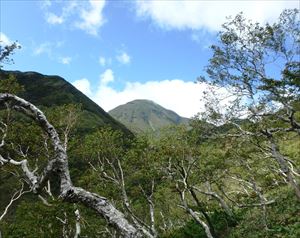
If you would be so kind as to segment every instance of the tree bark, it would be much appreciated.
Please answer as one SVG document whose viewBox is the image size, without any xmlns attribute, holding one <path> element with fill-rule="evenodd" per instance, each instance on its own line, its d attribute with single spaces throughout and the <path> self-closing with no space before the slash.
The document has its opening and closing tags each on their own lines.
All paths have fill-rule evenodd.
<svg viewBox="0 0 300 238">
<path fill-rule="evenodd" d="M 199 192 L 212 197 L 216 199 L 219 203 L 229 218 L 234 219 L 234 215 L 233 213 L 227 204 L 222 197 L 215 192 L 211 191 L 204 191 L 194 186 L 193 189 L 194 189 Z"/>
<path fill-rule="evenodd" d="M 199 200 L 194 190 L 192 189 L 194 188 L 189 188 L 189 190 L 198 207 L 200 211 L 203 215 L 205 218 L 208 224 L 209 230 L 210 228 L 211 233 L 213 236 L 213 237 L 217 238 L 217 236 L 213 225 L 209 216 L 205 210 L 203 205 Z M 189 213 L 192 215 L 190 212 Z"/>
<path fill-rule="evenodd" d="M 286 160 L 283 155 L 279 152 L 279 149 L 277 145 L 272 136 L 269 137 L 271 144 L 271 151 L 272 155 L 279 165 L 281 170 L 287 177 L 287 181 L 292 188 L 294 189 L 297 199 L 300 201 L 300 187 L 296 180 L 295 179 L 291 170 Z"/>
</svg>

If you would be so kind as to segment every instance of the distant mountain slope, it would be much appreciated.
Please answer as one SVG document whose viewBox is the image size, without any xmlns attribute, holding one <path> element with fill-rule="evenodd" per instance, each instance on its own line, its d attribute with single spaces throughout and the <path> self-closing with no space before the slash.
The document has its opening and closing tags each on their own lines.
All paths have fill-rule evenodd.
<svg viewBox="0 0 300 238">
<path fill-rule="evenodd" d="M 157 131 L 163 127 L 172 125 L 176 125 L 184 123 L 184 124 L 188 124 L 189 119 L 181 117 L 173 111 L 166 109 L 152 101 L 146 100 L 135 100 L 128 103 L 119 106 L 109 112 L 109 114 L 117 120 L 124 124 L 126 127 L 135 132 Z"/>
<path fill-rule="evenodd" d="M 94 102 L 78 90 L 71 84 L 64 79 L 58 76 L 49 76 L 34 72 L 6 71 L 0 70 L 0 79 L 6 78 L 8 74 L 13 74 L 19 83 L 24 86 L 25 90 L 20 96 L 38 106 L 50 107 L 63 105 L 64 104 L 82 104 L 83 114 L 78 129 L 82 131 L 90 131 L 100 126 L 107 125 L 123 131 L 127 134 L 131 134 L 131 132 L 123 125 L 113 118 Z"/>
</svg>

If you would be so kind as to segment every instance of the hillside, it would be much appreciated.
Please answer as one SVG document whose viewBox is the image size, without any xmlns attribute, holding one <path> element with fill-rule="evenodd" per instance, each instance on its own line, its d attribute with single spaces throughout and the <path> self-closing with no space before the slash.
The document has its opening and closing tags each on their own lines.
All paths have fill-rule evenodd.
<svg viewBox="0 0 300 238">
<path fill-rule="evenodd" d="M 152 101 L 146 100 L 135 100 L 128 103 L 119 106 L 109 111 L 109 114 L 117 120 L 124 124 L 128 128 L 137 133 L 142 132 L 157 131 L 162 128 L 168 126 L 173 125 L 184 124 L 188 124 L 189 119 L 180 116 L 174 112 L 170 110 L 166 109 Z"/>
<path fill-rule="evenodd" d="M 114 119 L 99 106 L 94 102 L 78 90 L 71 84 L 61 77 L 57 76 L 49 76 L 34 72 L 6 71 L 0 70 L 0 79 L 7 78 L 7 74 L 13 74 L 20 85 L 24 86 L 25 91 L 20 94 L 21 97 L 40 107 L 51 107 L 60 106 L 66 104 L 81 104 L 83 112 L 79 122 L 78 129 L 79 131 L 86 132 L 92 131 L 96 128 L 105 125 L 109 126 L 115 129 L 121 130 L 127 134 L 131 134 L 131 132 L 123 125 Z"/>
</svg>

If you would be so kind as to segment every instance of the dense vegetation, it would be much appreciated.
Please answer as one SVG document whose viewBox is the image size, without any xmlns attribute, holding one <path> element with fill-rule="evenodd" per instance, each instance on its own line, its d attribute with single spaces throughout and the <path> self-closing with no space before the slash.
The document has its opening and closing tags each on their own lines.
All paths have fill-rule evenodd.
<svg viewBox="0 0 300 238">
<path fill-rule="evenodd" d="M 299 45 L 300 41 L 299 12 L 295 10 L 285 10 L 278 22 L 272 25 L 261 25 L 249 22 L 239 15 L 225 24 L 218 45 L 212 46 L 213 56 L 207 68 L 208 78 L 202 77 L 198 79 L 211 85 L 212 92 L 207 92 L 207 111 L 191 121 L 188 127 L 184 125 L 168 127 L 160 131 L 159 138 L 140 134 L 134 137 L 111 125 L 101 126 L 93 120 L 86 122 L 92 130 L 80 130 L 85 108 L 76 101 L 68 101 L 68 105 L 55 104 L 44 105 L 43 109 L 47 117 L 59 134 L 63 149 L 67 152 L 71 179 L 74 184 L 99 195 L 99 199 L 107 200 L 123 214 L 127 221 L 145 237 L 187 237 L 300 237 L 300 231 L 300 148 L 300 76 Z M 26 96 L 26 88 L 19 79 L 22 78 L 20 72 L 17 78 L 1 72 L 1 95 L 0 196 L 0 231 L 4 237 L 118 237 L 125 234 L 107 217 L 102 219 L 87 205 L 60 192 L 62 166 L 52 172 L 41 188 L 34 189 L 34 183 L 29 179 L 32 175 L 25 174 L 15 161 L 28 161 L 28 166 L 34 174 L 40 176 L 48 162 L 56 158 L 58 152 L 51 144 L 52 134 L 44 130 L 43 118 L 35 116 L 31 108 L 6 92 Z M 226 99 L 231 99 L 225 108 L 215 90 L 220 87 L 226 88 Z M 283 66 L 278 74 L 269 69 L 275 62 Z M 9 209 L 4 209 L 13 201 Z"/>
</svg>

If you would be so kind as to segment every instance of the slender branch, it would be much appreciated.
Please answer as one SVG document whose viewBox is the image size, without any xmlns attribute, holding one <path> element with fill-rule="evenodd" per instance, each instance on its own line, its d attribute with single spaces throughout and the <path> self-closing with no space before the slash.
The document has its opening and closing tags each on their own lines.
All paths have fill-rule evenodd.
<svg viewBox="0 0 300 238">
<path fill-rule="evenodd" d="M 185 187 L 182 191 L 179 187 L 177 183 L 176 185 L 176 188 L 180 196 L 181 202 L 181 203 L 180 207 L 184 209 L 187 213 L 191 215 L 191 216 L 198 224 L 202 226 L 205 231 L 206 234 L 208 238 L 213 238 L 213 236 L 209 227 L 205 222 L 201 220 L 199 216 L 189 207 L 186 201 L 185 194 Z"/>
<path fill-rule="evenodd" d="M 0 221 L 2 221 L 6 214 L 7 214 L 8 210 L 11 206 L 13 203 L 14 202 L 17 200 L 23 195 L 27 193 L 31 192 L 31 190 L 24 191 L 24 185 L 22 182 L 21 188 L 17 191 L 15 192 L 11 198 L 9 203 L 8 204 L 5 208 L 3 213 L 2 213 L 0 217 Z"/>
<path fill-rule="evenodd" d="M 140 188 L 143 193 L 143 194 L 147 201 L 149 206 L 150 222 L 150 228 L 151 232 L 155 238 L 157 236 L 157 232 L 155 227 L 155 223 L 154 208 L 155 207 L 154 204 L 152 197 L 153 197 L 155 184 L 154 180 L 152 180 L 151 183 L 151 192 L 148 196 L 144 189 L 143 189 L 141 185 Z"/>
<path fill-rule="evenodd" d="M 192 188 L 199 192 L 203 194 L 208 195 L 212 197 L 217 200 L 228 216 L 233 218 L 234 216 L 231 210 L 222 197 L 215 192 L 209 191 L 204 191 L 195 186 L 192 186 Z"/>
<path fill-rule="evenodd" d="M 80 222 L 81 218 L 80 213 L 78 209 L 76 209 L 74 213 L 75 213 L 76 219 L 76 228 L 74 238 L 78 238 L 80 236 L 81 230 Z"/>
<path fill-rule="evenodd" d="M 53 206 L 52 205 L 48 203 L 48 202 L 43 196 L 39 194 L 38 197 L 43 203 L 45 205 L 51 207 L 49 206 Z"/>
</svg>

